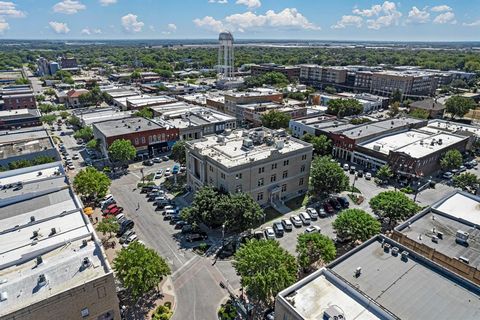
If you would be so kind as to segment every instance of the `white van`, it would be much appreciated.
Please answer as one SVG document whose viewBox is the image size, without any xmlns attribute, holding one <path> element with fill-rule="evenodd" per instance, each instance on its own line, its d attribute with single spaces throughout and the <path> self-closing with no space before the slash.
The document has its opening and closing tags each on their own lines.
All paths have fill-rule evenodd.
<svg viewBox="0 0 480 320">
<path fill-rule="evenodd" d="M 309 214 L 305 212 L 301 212 L 300 214 L 300 218 L 302 221 L 304 225 L 310 225 L 311 221 L 311 218 Z"/>
</svg>

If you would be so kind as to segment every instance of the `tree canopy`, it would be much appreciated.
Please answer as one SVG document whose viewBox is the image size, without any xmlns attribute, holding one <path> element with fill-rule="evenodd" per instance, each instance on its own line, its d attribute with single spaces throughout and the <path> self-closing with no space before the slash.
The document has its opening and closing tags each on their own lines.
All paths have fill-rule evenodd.
<svg viewBox="0 0 480 320">
<path fill-rule="evenodd" d="M 479 187 L 480 180 L 475 174 L 468 172 L 466 172 L 454 177 L 453 178 L 453 184 L 454 186 L 463 190 L 475 190 Z"/>
<path fill-rule="evenodd" d="M 340 117 L 356 115 L 363 113 L 363 106 L 358 100 L 354 99 L 333 99 L 328 101 L 327 113 Z"/>
<path fill-rule="evenodd" d="M 325 135 L 323 135 L 315 136 L 309 133 L 308 133 L 300 138 L 304 141 L 312 144 L 313 146 L 314 152 L 315 154 L 323 156 L 331 154 L 332 148 L 332 143 L 330 139 Z"/>
<path fill-rule="evenodd" d="M 116 218 L 114 217 L 109 217 L 101 220 L 96 227 L 97 231 L 102 233 L 104 236 L 107 232 L 109 234 L 109 238 L 111 238 L 113 233 L 117 233 L 120 227 L 118 222 Z"/>
<path fill-rule="evenodd" d="M 348 178 L 341 167 L 340 167 L 336 161 L 331 161 L 331 158 L 327 156 L 317 157 L 312 161 L 312 163 L 310 174 L 310 183 L 314 190 L 317 194 L 321 194 L 338 193 L 343 191 L 347 189 L 349 182 Z"/>
<path fill-rule="evenodd" d="M 172 151 L 171 156 L 173 160 L 181 164 L 186 164 L 186 141 L 182 140 L 177 140 L 179 141 L 176 141 L 172 148 Z"/>
<path fill-rule="evenodd" d="M 381 224 L 374 218 L 366 212 L 360 209 L 348 209 L 341 212 L 337 217 L 333 223 L 333 227 L 336 231 L 338 236 L 349 239 L 352 241 L 358 241 L 356 240 L 365 241 L 379 233 L 381 229 Z"/>
<path fill-rule="evenodd" d="M 102 172 L 99 171 L 92 167 L 88 167 L 81 170 L 75 177 L 73 181 L 73 186 L 76 192 L 80 194 L 89 200 L 93 200 L 98 199 L 104 197 L 107 193 L 111 183 L 110 179 Z"/>
<path fill-rule="evenodd" d="M 269 112 L 265 113 L 261 116 L 262 125 L 267 128 L 274 129 L 288 128 L 291 117 L 290 115 L 282 112 L 273 110 Z"/>
<path fill-rule="evenodd" d="M 429 117 L 429 112 L 425 110 L 421 109 L 415 109 L 411 111 L 410 110 L 409 116 L 414 118 L 421 119 L 428 119 Z"/>
<path fill-rule="evenodd" d="M 134 116 L 143 117 L 143 118 L 152 119 L 153 117 L 153 111 L 149 108 L 145 107 L 134 113 Z"/>
<path fill-rule="evenodd" d="M 319 233 L 303 233 L 298 235 L 297 242 L 296 251 L 298 255 L 297 259 L 300 266 L 306 271 L 312 267 L 316 269 L 315 266 L 321 266 L 332 261 L 336 256 L 336 248 L 334 242 L 330 238 Z"/>
<path fill-rule="evenodd" d="M 268 305 L 271 305 L 275 296 L 282 290 L 295 282 L 297 278 L 297 266 L 296 259 L 284 249 L 280 247 L 279 242 L 272 240 L 250 240 L 239 249 L 235 255 L 235 261 L 232 263 L 236 271 L 241 276 L 241 285 L 245 288 L 248 295 L 252 300 L 262 302 Z"/>
<path fill-rule="evenodd" d="M 81 139 L 85 141 L 91 141 L 89 140 L 93 139 L 93 130 L 92 128 L 87 126 L 76 131 L 75 131 L 74 135 L 73 135 L 75 139 Z"/>
<path fill-rule="evenodd" d="M 127 162 L 131 160 L 135 157 L 136 153 L 136 148 L 132 144 L 130 140 L 122 139 L 117 139 L 109 146 L 108 150 L 110 159 L 116 162 L 120 162 L 122 163 Z"/>
<path fill-rule="evenodd" d="M 264 84 L 269 85 L 271 85 L 279 87 L 284 87 L 288 85 L 289 81 L 287 77 L 282 73 L 276 72 L 268 72 L 264 74 L 259 76 L 253 76 L 246 78 L 245 83 L 246 87 L 260 87 L 264 85 Z"/>
<path fill-rule="evenodd" d="M 447 151 L 444 156 L 440 159 L 440 165 L 443 170 L 448 170 L 455 169 L 462 165 L 463 159 L 462 155 L 459 150 L 453 149 L 448 151 Z"/>
<path fill-rule="evenodd" d="M 113 262 L 113 267 L 119 280 L 131 293 L 134 298 L 139 298 L 153 289 L 158 285 L 163 278 L 171 273 L 170 268 L 165 260 L 161 257 L 152 249 L 146 247 L 142 243 L 136 242 L 131 242 L 126 248 L 122 248 Z"/>
<path fill-rule="evenodd" d="M 467 97 L 459 96 L 452 96 L 445 102 L 446 112 L 451 114 L 453 118 L 454 117 L 462 117 L 471 109 L 475 107 L 475 103 L 473 99 Z"/>
<path fill-rule="evenodd" d="M 388 181 L 393 175 L 393 173 L 389 165 L 385 165 L 381 167 L 380 167 L 376 174 L 376 178 L 378 178 L 381 182 Z"/>
<path fill-rule="evenodd" d="M 390 226 L 392 226 L 398 221 L 404 220 L 409 217 L 418 212 L 421 208 L 414 202 L 402 192 L 398 191 L 385 191 L 378 194 L 369 201 L 369 204 L 375 214 L 379 215 L 383 219 L 389 219 Z"/>
</svg>

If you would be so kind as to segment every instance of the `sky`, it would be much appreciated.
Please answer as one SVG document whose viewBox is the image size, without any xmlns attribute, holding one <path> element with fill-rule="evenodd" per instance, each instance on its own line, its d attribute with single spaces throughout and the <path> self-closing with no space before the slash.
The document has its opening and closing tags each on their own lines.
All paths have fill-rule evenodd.
<svg viewBox="0 0 480 320">
<path fill-rule="evenodd" d="M 215 39 L 220 31 L 230 30 L 237 39 L 282 39 L 412 41 L 480 41 L 480 0 L 426 1 L 403 0 L 399 2 L 392 1 L 350 0 L 62 0 L 13 0 L 0 2 L 0 39 L 196 39 Z"/>
</svg>

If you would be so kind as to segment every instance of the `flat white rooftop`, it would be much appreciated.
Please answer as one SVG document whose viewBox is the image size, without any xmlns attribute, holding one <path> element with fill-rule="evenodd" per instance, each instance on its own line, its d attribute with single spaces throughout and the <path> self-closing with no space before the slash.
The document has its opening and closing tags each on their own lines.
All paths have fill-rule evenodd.
<svg viewBox="0 0 480 320">
<path fill-rule="evenodd" d="M 25 183 L 38 181 L 57 176 L 64 173 L 64 169 L 60 161 L 53 163 L 26 168 L 14 170 L 7 171 L 3 173 L 0 173 L 0 185 L 12 184 L 19 182 Z"/>
<path fill-rule="evenodd" d="M 447 131 L 452 133 L 461 132 L 467 132 L 472 134 L 476 136 L 476 137 L 480 137 L 480 127 L 465 124 L 452 122 L 448 121 L 438 120 L 433 120 L 428 123 L 428 127 L 439 130 Z"/>
<path fill-rule="evenodd" d="M 363 147 L 380 152 L 387 155 L 392 151 L 396 150 L 410 144 L 421 140 L 431 136 L 428 134 L 416 131 L 409 131 L 400 133 L 383 137 L 379 139 L 369 142 L 363 145 Z"/>
<path fill-rule="evenodd" d="M 480 225 L 480 202 L 475 197 L 471 197 L 462 193 L 455 193 L 455 194 L 447 198 L 439 204 L 434 206 L 433 208 L 439 211 L 443 212 L 447 214 L 464 220 L 469 221 L 477 225 Z"/>
<path fill-rule="evenodd" d="M 466 137 L 458 136 L 446 133 L 442 133 L 434 136 L 432 136 L 417 142 L 414 142 L 402 148 L 395 150 L 398 152 L 403 152 L 409 155 L 413 158 L 421 158 L 438 151 L 449 147 L 466 139 Z M 438 142 L 441 141 L 441 143 Z"/>
<path fill-rule="evenodd" d="M 287 299 L 293 305 L 295 309 L 305 320 L 312 320 L 323 319 L 324 314 L 327 309 L 333 306 L 339 307 L 343 311 L 345 319 L 353 319 L 372 320 L 381 319 L 372 312 L 357 301 L 336 284 L 328 279 L 322 274 L 307 284 L 297 289 L 292 297 Z"/>
</svg>

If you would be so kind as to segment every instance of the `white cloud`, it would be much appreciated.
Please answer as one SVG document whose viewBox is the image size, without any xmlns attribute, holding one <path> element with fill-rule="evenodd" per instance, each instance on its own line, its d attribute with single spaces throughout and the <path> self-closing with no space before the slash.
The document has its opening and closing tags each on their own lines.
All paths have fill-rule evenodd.
<svg viewBox="0 0 480 320">
<path fill-rule="evenodd" d="M 449 23 L 450 24 L 456 24 L 457 22 L 455 18 L 455 14 L 452 12 L 445 12 L 443 13 L 438 15 L 433 21 L 435 24 L 445 24 Z"/>
<path fill-rule="evenodd" d="M 430 20 L 430 14 L 427 10 L 427 7 L 422 10 L 414 6 L 409 12 L 407 22 L 412 23 L 417 23 L 421 24 L 426 23 Z"/>
<path fill-rule="evenodd" d="M 452 11 L 452 8 L 447 5 L 437 5 L 439 6 L 435 6 L 431 8 L 431 11 L 435 12 L 439 12 Z"/>
<path fill-rule="evenodd" d="M 172 31 L 176 31 L 177 30 L 177 26 L 175 24 L 171 23 L 167 25 L 167 28 Z"/>
<path fill-rule="evenodd" d="M 129 13 L 121 18 L 121 24 L 125 31 L 130 32 L 140 32 L 145 24 L 142 22 L 137 20 L 138 16 L 131 13 Z"/>
<path fill-rule="evenodd" d="M 471 27 L 475 27 L 480 26 L 480 20 L 475 21 L 470 23 L 463 23 L 463 26 Z"/>
<path fill-rule="evenodd" d="M 53 11 L 57 13 L 70 14 L 75 14 L 82 10 L 86 10 L 86 6 L 80 2 L 75 0 L 66 0 L 59 2 L 53 6 Z"/>
<path fill-rule="evenodd" d="M 225 30 L 225 28 L 222 22 L 222 21 L 217 20 L 210 16 L 205 16 L 204 18 L 200 19 L 198 18 L 193 20 L 196 26 L 201 27 L 202 27 L 211 31 L 220 32 L 224 30 Z"/>
<path fill-rule="evenodd" d="M 85 28 L 81 30 L 81 34 L 85 35 L 100 34 L 102 33 L 101 29 L 92 29 L 88 27 Z"/>
<path fill-rule="evenodd" d="M 117 2 L 117 0 L 100 0 L 101 7 L 102 6 L 108 6 L 114 4 L 118 3 Z"/>
<path fill-rule="evenodd" d="M 2 34 L 7 30 L 9 29 L 9 23 L 2 17 L 0 17 L 0 34 Z"/>
<path fill-rule="evenodd" d="M 54 21 L 50 21 L 52 22 L 49 22 L 50 27 L 52 28 L 55 33 L 60 34 L 65 34 L 69 32 L 71 30 L 67 27 L 69 26 L 65 23 L 58 22 Z"/>
<path fill-rule="evenodd" d="M 261 1 L 259 0 L 237 0 L 236 3 L 236 4 L 243 5 L 247 6 L 249 9 L 258 8 L 261 6 Z"/>
<path fill-rule="evenodd" d="M 16 4 L 12 2 L 0 1 L 0 16 L 5 16 L 17 18 L 25 17 L 27 15 L 22 11 L 21 11 L 16 8 Z M 3 18 L 3 23 L 4 23 L 8 24 Z M 8 28 L 9 27 L 5 28 L 8 29 Z"/>
<path fill-rule="evenodd" d="M 342 29 L 350 26 L 354 26 L 358 28 L 360 28 L 363 24 L 363 18 L 359 16 L 349 15 L 344 15 L 336 24 L 331 26 L 331 28 L 336 29 Z"/>
<path fill-rule="evenodd" d="M 211 3 L 226 4 L 228 3 L 228 0 L 210 0 L 207 2 Z"/>
</svg>

